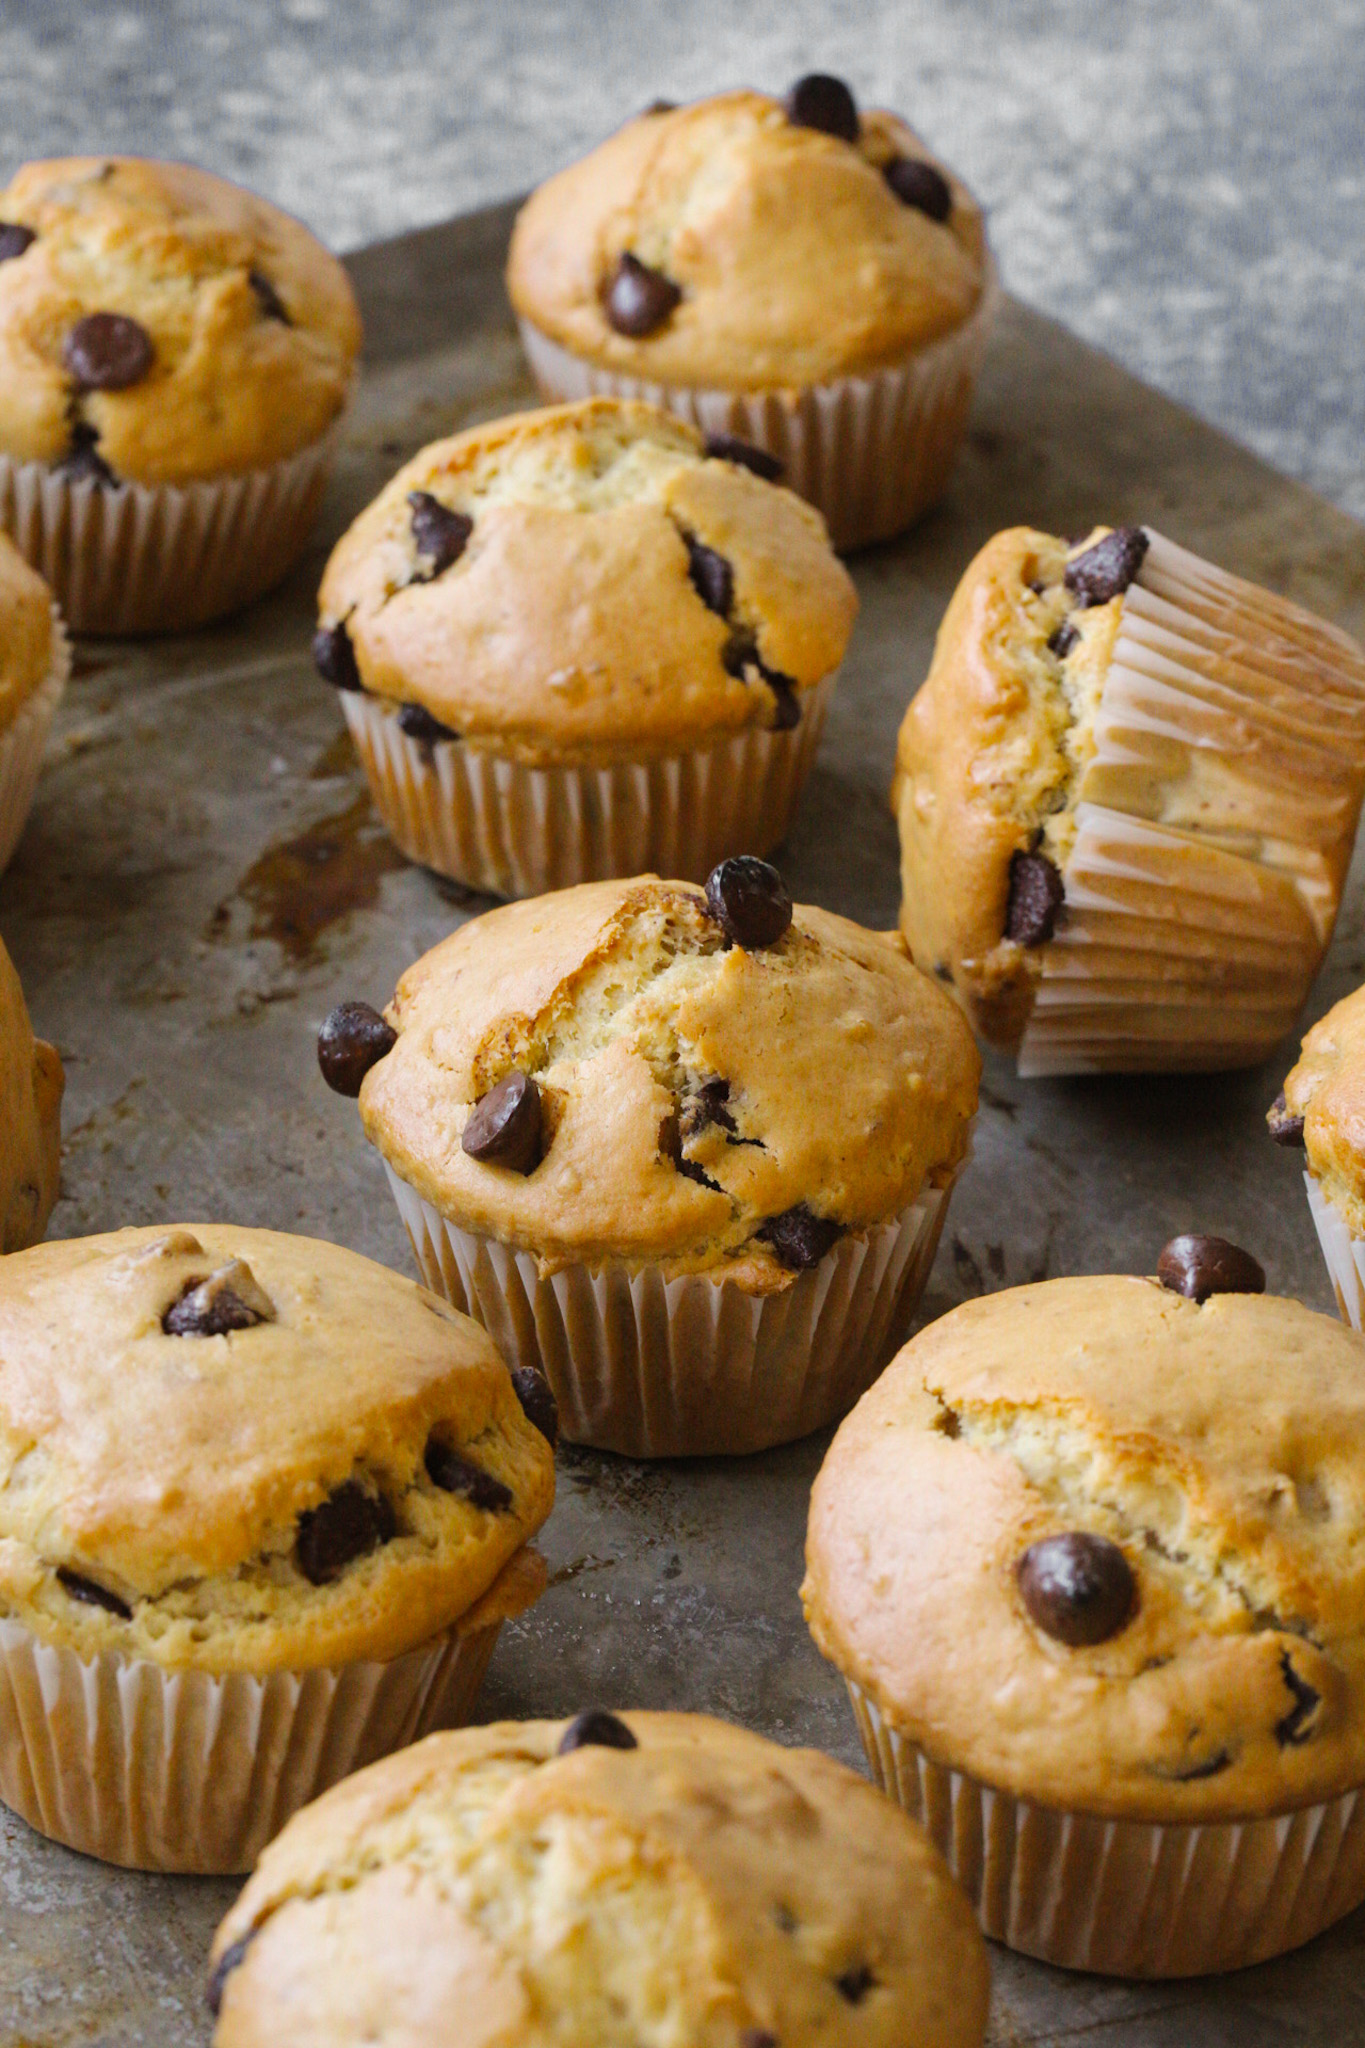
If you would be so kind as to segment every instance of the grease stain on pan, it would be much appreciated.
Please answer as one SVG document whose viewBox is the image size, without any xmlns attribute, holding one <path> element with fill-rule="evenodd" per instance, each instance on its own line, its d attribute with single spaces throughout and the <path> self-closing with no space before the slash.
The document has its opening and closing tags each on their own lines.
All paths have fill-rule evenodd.
<svg viewBox="0 0 1365 2048">
<path fill-rule="evenodd" d="M 272 939 L 290 959 L 302 963 L 314 956 L 323 933 L 356 910 L 376 906 L 383 876 L 408 865 L 375 816 L 368 793 L 362 790 L 343 811 L 315 822 L 293 838 L 268 847 L 242 876 L 232 898 L 219 905 L 210 923 L 208 938 L 221 941 L 232 933 L 234 899 L 245 903 L 251 912 L 248 939 Z"/>
</svg>

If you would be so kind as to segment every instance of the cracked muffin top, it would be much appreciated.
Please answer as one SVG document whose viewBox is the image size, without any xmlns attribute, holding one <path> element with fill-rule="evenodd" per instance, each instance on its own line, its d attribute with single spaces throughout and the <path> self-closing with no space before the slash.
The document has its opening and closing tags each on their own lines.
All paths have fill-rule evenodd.
<svg viewBox="0 0 1365 2048">
<path fill-rule="evenodd" d="M 0 940 L 0 1253 L 15 1253 L 40 1239 L 58 1195 L 60 1168 L 60 1107 L 64 1086 L 63 1068 L 55 1047 L 34 1038 L 18 975 Z"/>
<path fill-rule="evenodd" d="M 1354 1236 L 1365 1237 L 1365 991 L 1362 987 L 1338 1002 L 1311 1028 L 1303 1040 L 1300 1057 L 1286 1079 L 1282 1096 L 1267 1115 L 1271 1132 L 1281 1144 L 1302 1144 L 1306 1149 L 1308 1167 L 1328 1200 L 1341 1212 Z"/>
<path fill-rule="evenodd" d="M 929 1182 L 950 1178 L 966 1153 L 981 1064 L 956 1006 L 910 965 L 898 943 L 809 905 L 792 908 L 774 869 L 743 856 L 715 870 L 706 891 L 652 877 L 587 885 L 498 909 L 465 925 L 405 973 L 387 1015 L 396 1040 L 362 1080 L 359 1103 L 366 1133 L 395 1171 L 454 1223 L 538 1254 L 544 1268 L 609 1259 L 715 1272 L 757 1293 L 779 1290 L 830 1250 L 839 1235 L 891 1218 Z"/>
<path fill-rule="evenodd" d="M 1240 1291 L 1187 1297 L 1179 1274 L 1163 1283 L 1138 1277 L 1066 1278 L 969 1301 L 911 1341 L 838 1431 L 812 1492 L 803 1601 L 816 1643 L 931 1759 L 1046 1805 L 1159 1822 L 1255 1816 L 1303 1806 L 1365 1782 L 1365 1578 L 1365 1340 L 1291 1300 Z M 1260 1285 L 1254 1270 L 1214 1284 Z"/>
<path fill-rule="evenodd" d="M 553 1504 L 553 1451 L 524 1413 L 506 1368 L 484 1331 L 412 1282 L 331 1244 L 271 1232 L 196 1224 L 187 1228 L 139 1228 L 35 1248 L 0 1263 L 0 1604 L 46 1642 L 74 1647 L 84 1659 L 109 1648 L 174 1668 L 260 1671 L 392 1658 L 466 1616 L 471 1624 L 528 1603 L 517 1555 Z"/>
<path fill-rule="evenodd" d="M 74 478 L 170 486 L 268 466 L 319 439 L 344 405 L 362 334 L 347 273 L 305 227 L 265 201 L 192 166 L 113 156 L 45 160 L 24 165 L 0 196 L 0 451 L 16 460 L 56 465 Z"/>
<path fill-rule="evenodd" d="M 31 568 L 8 538 L 0 533 L 0 733 L 4 732 L 52 672 L 60 631 L 54 619 L 52 593 L 43 578 Z"/>
<path fill-rule="evenodd" d="M 840 664 L 852 629 L 858 599 L 816 513 L 793 494 L 731 459 L 710 458 L 696 430 L 648 405 L 598 399 L 499 420 L 431 445 L 405 466 L 338 542 L 321 585 L 317 659 L 329 681 L 421 707 L 452 733 L 530 763 L 667 751 L 749 727 L 795 724 L 806 692 Z"/>
<path fill-rule="evenodd" d="M 762 93 L 738 91 L 635 118 L 591 154 L 539 187 L 517 216 L 506 277 L 515 312 L 569 351 L 607 369 L 667 384 L 747 391 L 800 389 L 891 364 L 962 325 L 983 297 L 988 263 L 981 211 L 965 188 L 896 115 L 874 109 L 860 114 L 838 80 L 804 80 L 785 103 Z"/>
<path fill-rule="evenodd" d="M 219 2013 L 215 2048 L 345 2048 L 389 2038 L 395 2012 L 403 2041 L 439 2048 L 796 2048 L 815 2041 L 833 2048 L 979 2048 L 989 1992 L 986 1951 L 968 1907 L 920 1829 L 862 1778 L 813 1750 L 787 1749 L 717 1720 L 687 1714 L 594 1712 L 571 1722 L 510 1722 L 434 1736 L 352 1777 L 294 1818 L 270 1847 L 214 1940 L 210 2003 Z"/>
</svg>

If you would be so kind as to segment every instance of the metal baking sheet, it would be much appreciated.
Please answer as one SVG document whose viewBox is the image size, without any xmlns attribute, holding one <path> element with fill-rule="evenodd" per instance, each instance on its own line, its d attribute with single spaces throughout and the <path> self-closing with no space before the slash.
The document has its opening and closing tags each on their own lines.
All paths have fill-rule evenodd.
<svg viewBox="0 0 1365 2048">
<path fill-rule="evenodd" d="M 217 631 L 145 644 L 84 643 L 27 836 L 0 887 L 0 929 L 20 968 L 37 1028 L 59 1044 L 68 1073 L 63 1184 L 53 1235 L 209 1217 L 317 1234 L 412 1271 L 407 1243 L 352 1106 L 326 1093 L 314 1066 L 314 1030 L 340 998 L 386 999 L 404 965 L 485 904 L 399 859 L 373 817 L 335 702 L 308 663 L 313 595 L 327 547 L 401 460 L 428 439 L 532 400 L 499 279 L 512 210 L 499 207 L 362 252 L 350 264 L 368 321 L 367 373 L 318 544 L 281 592 Z M 1365 623 L 1365 532 L 1036 314 L 1006 305 L 949 501 L 909 538 L 854 562 L 864 609 L 798 826 L 780 857 L 794 894 L 886 928 L 898 909 L 896 839 L 886 799 L 897 727 L 957 575 L 990 532 L 1023 519 L 1064 533 L 1103 520 L 1148 520 L 1178 540 L 1361 631 Z M 544 1535 L 552 1586 L 535 1611 L 504 1632 L 480 1705 L 483 1716 L 561 1714 L 589 1703 L 708 1709 L 860 1762 L 843 1687 L 810 1645 L 797 1604 L 807 1492 L 825 1444 L 822 1437 L 751 1460 L 651 1467 L 571 1449 L 561 1453 L 559 1502 Z M 1331 1308 L 1294 1159 L 1268 1145 L 1259 1119 L 1289 1060 L 1289 1046 L 1262 1071 L 1241 1076 L 1019 1083 L 1002 1062 L 988 1061 L 974 1161 L 956 1196 L 924 1312 L 934 1317 L 969 1294 L 1050 1274 L 1149 1269 L 1164 1238 L 1189 1226 L 1217 1230 L 1255 1249 L 1276 1288 Z M 210 2033 L 202 2000 L 203 1956 L 235 1883 L 131 1876 L 70 1855 L 0 1813 L 0 2048 L 202 2048 Z M 993 2044 L 1104 2040 L 1115 2048 L 1288 2048 L 1301 2043 L 1365 2044 L 1365 1911 L 1293 1957 L 1223 1980 L 1149 1987 L 1066 1975 L 996 1950 Z M 1362 978 L 1362 899 L 1358 864 L 1313 1015 Z"/>
</svg>

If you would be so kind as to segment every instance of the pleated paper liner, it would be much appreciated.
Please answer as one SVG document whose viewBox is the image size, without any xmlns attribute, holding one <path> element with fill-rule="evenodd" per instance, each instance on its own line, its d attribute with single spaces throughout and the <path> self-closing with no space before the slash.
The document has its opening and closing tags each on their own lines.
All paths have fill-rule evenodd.
<svg viewBox="0 0 1365 2048">
<path fill-rule="evenodd" d="M 1365 1897 L 1365 1796 L 1358 1790 L 1295 1811 L 1238 1822 L 1154 1823 L 1070 1813 L 1038 1806 L 932 1762 L 915 1744 L 888 1725 L 871 1699 L 851 1679 L 847 1685 L 873 1777 L 928 1832 L 973 1905 L 985 1934 L 1017 1950 L 1064 1968 L 1137 1978 L 1176 1978 L 1238 1969 L 1299 1947 L 1354 1909 Z"/>
<path fill-rule="evenodd" d="M 32 805 L 48 733 L 69 678 L 71 663 L 70 644 L 59 614 L 54 605 L 50 668 L 46 677 L 6 728 L 0 729 L 0 874 L 4 871 L 20 839 Z"/>
<path fill-rule="evenodd" d="M 652 872 L 701 882 L 719 860 L 740 852 L 765 854 L 786 835 L 816 755 L 835 678 L 833 674 L 802 695 L 802 718 L 790 729 L 748 728 L 705 749 L 649 760 L 597 766 L 529 767 L 458 740 L 430 742 L 411 739 L 398 726 L 396 708 L 362 692 L 340 692 L 342 706 L 378 810 L 393 840 L 407 857 L 478 890 L 506 897 L 533 896 L 582 882 Z"/>
<path fill-rule="evenodd" d="M 1305 1172 L 1304 1181 L 1310 1210 L 1334 1290 L 1341 1319 L 1359 1332 L 1365 1327 L 1365 1241 L 1355 1237 L 1341 1214 L 1324 1194 L 1319 1183 L 1311 1174 Z"/>
<path fill-rule="evenodd" d="M 706 434 L 728 434 L 765 449 L 783 463 L 783 482 L 821 510 L 836 548 L 856 547 L 900 533 L 941 498 L 965 427 L 976 380 L 1000 297 L 994 265 L 988 256 L 981 297 L 972 315 L 955 330 L 893 365 L 801 391 L 729 392 L 663 384 L 615 373 L 569 352 L 524 318 L 519 324 L 526 354 L 541 395 L 554 402 L 604 395 L 648 401 L 688 420 Z"/>
<path fill-rule="evenodd" d="M 503 1622 L 530 1606 L 543 1588 L 546 1568 L 538 1553 L 522 1549 L 475 1606 L 444 1634 L 394 1660 L 268 1674 L 169 1672 L 150 1662 L 105 1652 L 84 1663 L 73 1650 L 45 1645 L 15 1618 L 0 1618 L 0 1799 L 41 1832 L 67 1846 L 118 1865 L 149 1870 L 224 1874 L 243 1873 L 294 1812 L 351 1772 L 436 1730 L 467 1721 Z"/>
<path fill-rule="evenodd" d="M 756 1299 L 731 1283 L 692 1274 L 666 1280 L 658 1270 L 575 1266 L 542 1276 L 535 1256 L 459 1229 L 385 1165 L 391 1186 L 427 1285 L 487 1327 L 509 1367 L 537 1366 L 551 1381 L 566 1438 L 639 1458 L 749 1453 L 800 1437 L 847 1414 L 902 1339 L 930 1273 L 952 1186 L 932 1187 L 889 1222 L 840 1239 L 829 1255 L 780 1294 Z"/>
</svg>

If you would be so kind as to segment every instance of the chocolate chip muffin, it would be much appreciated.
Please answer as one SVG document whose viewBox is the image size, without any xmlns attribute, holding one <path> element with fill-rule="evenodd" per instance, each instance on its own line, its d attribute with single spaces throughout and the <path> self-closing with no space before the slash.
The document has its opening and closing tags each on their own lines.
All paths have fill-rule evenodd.
<svg viewBox="0 0 1365 2048">
<path fill-rule="evenodd" d="M 1178 1238 L 1162 1253 L 1157 1276 L 1053 1280 L 968 1302 L 912 1340 L 838 1431 L 812 1493 L 803 1602 L 817 1644 L 846 1676 L 874 1773 L 915 1814 L 923 1813 L 992 1935 L 1057 1963 L 1133 1975 L 1172 1976 L 1242 1966 L 1305 1941 L 1365 1898 L 1365 1714 L 1365 1592 L 1358 1561 L 1365 1530 L 1365 1342 L 1332 1319 L 1267 1294 L 1257 1261 L 1221 1239 Z"/>
<path fill-rule="evenodd" d="M 5 868 L 20 838 L 31 807 L 46 738 L 69 673 L 70 647 L 47 584 L 31 569 L 11 543 L 0 532 L 0 873 Z"/>
<path fill-rule="evenodd" d="M 1306 1152 L 1305 1188 L 1342 1317 L 1358 1330 L 1365 1326 L 1365 988 L 1339 1001 L 1306 1034 L 1299 1058 L 1266 1118 L 1271 1136 L 1279 1145 Z"/>
<path fill-rule="evenodd" d="M 140 1229 L 33 1248 L 0 1263 L 0 1794 L 36 1826 L 89 1853 L 144 1867 L 241 1870 L 293 1809 L 348 1769 L 468 1709 L 501 1620 L 536 1597 L 544 1569 L 524 1548 L 553 1503 L 553 1452 L 484 1331 L 409 1281 L 337 1247 L 265 1231 L 201 1225 Z"/>
<path fill-rule="evenodd" d="M 169 630 L 215 616 L 277 582 L 301 550 L 318 506 L 360 342 L 359 317 L 345 271 L 305 228 L 263 200 L 190 166 L 116 156 L 61 159 L 24 165 L 0 196 L 0 521 L 56 588 L 75 627 L 94 631 Z"/>
<path fill-rule="evenodd" d="M 810 906 L 793 907 L 774 868 L 745 857 L 720 864 L 703 892 L 652 876 L 588 886 L 495 911 L 465 925 L 405 973 L 385 1018 L 351 1005 L 328 1020 L 319 1049 L 326 1075 L 358 1100 L 366 1134 L 382 1155 L 426 1279 L 486 1323 L 509 1360 L 544 1369 L 572 1438 L 643 1456 L 749 1451 L 808 1432 L 847 1410 L 905 1328 L 926 1278 L 976 1108 L 979 1058 L 955 1005 L 909 964 L 897 942 Z"/>
<path fill-rule="evenodd" d="M 425 449 L 398 474 L 337 545 L 323 579 L 315 653 L 323 676 L 336 687 L 382 816 L 405 854 L 470 886 L 511 896 L 663 866 L 701 879 L 717 860 L 751 845 L 764 852 L 785 835 L 817 748 L 831 686 L 858 609 L 852 584 L 808 506 L 734 457 L 709 455 L 695 429 L 650 406 L 601 399 L 488 423 Z"/>
<path fill-rule="evenodd" d="M 994 276 L 980 210 L 965 188 L 895 114 L 859 110 L 842 81 L 817 74 L 798 81 L 784 100 L 749 91 L 729 92 L 685 107 L 655 106 L 535 192 L 517 218 L 506 276 L 532 369 L 546 396 L 571 399 L 595 391 L 653 399 L 717 435 L 737 435 L 782 466 L 787 482 L 822 509 L 837 546 L 853 546 L 900 531 L 943 493 L 994 310 Z"/>
<path fill-rule="evenodd" d="M 64 1072 L 56 1048 L 34 1037 L 19 978 L 0 940 L 0 1253 L 17 1252 L 40 1239 L 58 1195 L 60 1166 L 60 1107 L 64 1086 Z"/>
<path fill-rule="evenodd" d="M 1365 786 L 1365 652 L 1335 627 L 1202 561 L 1144 527 L 1100 528 L 1076 544 L 1023 527 L 996 535 L 965 572 L 940 629 L 932 666 L 901 727 L 893 797 L 902 845 L 902 926 L 917 964 L 955 987 L 980 1035 L 1016 1055 L 1021 1074 L 1228 1068 L 1259 1063 L 1291 1026 L 1331 937 Z"/>
<path fill-rule="evenodd" d="M 922 1833 L 853 1773 L 814 1751 L 784 1749 L 740 1728 L 696 1715 L 592 1712 L 565 1722 L 510 1722 L 438 1736 L 351 1779 L 294 1820 L 266 1855 L 214 1940 L 208 2002 L 217 2016 L 216 2048 L 353 2048 L 388 2036 L 393 2014 L 403 2014 L 403 2040 L 549 2048 L 637 2048 L 641 2042 L 685 2042 L 692 2048 L 843 2047 L 980 2048 L 988 1999 L 988 1959 L 969 1912 Z"/>
</svg>

